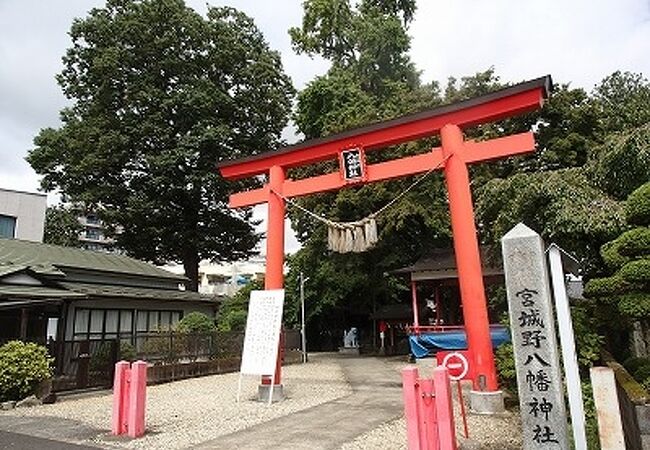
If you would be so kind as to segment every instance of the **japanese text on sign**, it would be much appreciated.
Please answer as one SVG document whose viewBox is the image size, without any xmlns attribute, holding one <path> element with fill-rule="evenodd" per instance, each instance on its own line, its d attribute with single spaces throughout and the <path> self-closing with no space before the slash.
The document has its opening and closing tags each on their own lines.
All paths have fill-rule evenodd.
<svg viewBox="0 0 650 450">
<path fill-rule="evenodd" d="M 251 375 L 270 375 L 274 374 L 278 352 L 279 337 L 283 311 L 284 297 L 284 290 L 267 290 L 265 291 L 252 291 L 249 304 L 241 367 L 241 373 Z"/>
<path fill-rule="evenodd" d="M 559 443 L 555 436 L 552 425 L 547 424 L 554 408 L 553 400 L 539 394 L 549 391 L 552 385 L 551 378 L 547 372 L 550 365 L 543 357 L 538 354 L 537 350 L 544 346 L 547 339 L 545 323 L 537 304 L 539 293 L 535 290 L 525 288 L 514 295 L 521 301 L 521 307 L 517 319 L 518 328 L 515 332 L 520 334 L 519 342 L 525 355 L 523 364 L 526 368 L 525 384 L 532 397 L 527 402 L 528 409 L 524 412 L 536 420 L 533 430 L 533 441 L 538 444 L 552 444 Z"/>
<path fill-rule="evenodd" d="M 347 150 L 341 152 L 341 160 L 344 179 L 347 181 L 355 181 L 363 179 L 364 175 L 364 154 L 361 148 L 355 148 Z"/>
</svg>

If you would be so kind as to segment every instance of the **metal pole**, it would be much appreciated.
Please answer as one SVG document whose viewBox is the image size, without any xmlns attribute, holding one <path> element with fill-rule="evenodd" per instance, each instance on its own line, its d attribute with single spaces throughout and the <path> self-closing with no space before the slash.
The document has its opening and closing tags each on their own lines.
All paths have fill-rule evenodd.
<svg viewBox="0 0 650 450">
<path fill-rule="evenodd" d="M 558 325 L 568 395 L 575 450 L 587 450 L 585 423 L 585 414 L 575 346 L 575 340 L 568 298 L 566 290 L 564 272 L 560 250 L 561 249 L 553 243 L 548 250 L 548 254 Z"/>
<path fill-rule="evenodd" d="M 306 334 L 305 311 L 304 288 L 304 283 L 309 280 L 309 277 L 305 278 L 303 272 L 300 272 L 300 290 L 301 312 L 301 333 L 302 355 L 303 363 L 307 363 L 308 359 L 306 341 Z"/>
</svg>

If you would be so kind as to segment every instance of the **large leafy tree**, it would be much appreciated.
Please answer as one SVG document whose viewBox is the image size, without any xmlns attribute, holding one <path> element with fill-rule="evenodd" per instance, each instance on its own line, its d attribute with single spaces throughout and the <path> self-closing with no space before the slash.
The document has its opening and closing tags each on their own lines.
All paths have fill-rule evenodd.
<svg viewBox="0 0 650 450">
<path fill-rule="evenodd" d="M 519 158 L 505 164 L 508 170 L 490 171 L 476 187 L 477 219 L 484 242 L 498 244 L 500 237 L 519 221 L 524 221 L 541 233 L 545 239 L 556 242 L 584 260 L 585 275 L 589 277 L 597 275 L 605 269 L 598 248 L 621 233 L 625 226 L 622 200 L 635 189 L 650 178 L 649 127 L 641 121 L 650 116 L 650 109 L 644 101 L 650 90 L 650 83 L 638 74 L 616 72 L 606 78 L 590 93 L 563 85 L 553 95 L 543 110 L 534 116 L 538 151 L 531 157 Z M 625 104 L 615 101 L 617 97 L 627 99 Z"/>
<path fill-rule="evenodd" d="M 295 117 L 298 128 L 308 138 L 320 137 L 357 126 L 414 112 L 440 102 L 438 84 L 420 86 L 418 74 L 408 56 L 410 43 L 407 30 L 415 8 L 414 1 L 361 1 L 355 5 L 346 0 L 312 0 L 304 3 L 305 11 L 302 27 L 290 30 L 295 50 L 312 55 L 317 54 L 330 60 L 332 65 L 326 74 L 315 79 L 299 94 Z M 447 214 L 442 181 L 439 175 L 433 175 L 424 182 L 428 187 L 416 190 L 380 217 L 382 238 L 375 248 L 364 254 L 333 254 L 326 249 L 326 227 L 293 208 L 289 209 L 292 222 L 303 248 L 289 260 L 290 272 L 287 278 L 287 319 L 295 318 L 298 302 L 296 281 L 300 270 L 311 278 L 305 289 L 310 333 L 319 333 L 321 342 L 328 332 L 338 336 L 337 329 L 359 324 L 373 308 L 392 300 L 400 290 L 400 282 L 386 273 L 418 256 L 428 247 L 445 244 L 449 239 Z M 387 203 L 413 180 L 400 180 L 391 182 L 346 189 L 334 194 L 316 195 L 301 200 L 302 205 L 331 219 L 342 221 L 357 220 L 375 211 Z M 367 155 L 370 162 L 425 151 L 431 141 L 394 147 Z M 334 170 L 332 162 L 294 171 L 291 176 L 298 177 Z"/>
<path fill-rule="evenodd" d="M 44 242 L 49 244 L 72 247 L 81 247 L 81 242 L 78 238 L 84 227 L 80 222 L 78 218 L 79 215 L 77 211 L 64 205 L 56 205 L 47 208 L 45 217 L 44 238 Z"/>
<path fill-rule="evenodd" d="M 258 153 L 276 146 L 290 110 L 293 88 L 282 68 L 279 54 L 271 50 L 250 18 L 231 8 L 209 8 L 205 18 L 187 7 L 182 0 L 108 0 L 105 8 L 93 9 L 86 18 L 75 20 L 70 31 L 72 46 L 63 58 L 64 68 L 57 79 L 72 105 L 61 111 L 62 127 L 42 129 L 27 159 L 42 179 L 44 190 L 58 189 L 72 199 L 90 205 L 102 204 L 102 221 L 123 230 L 117 236 L 117 245 L 134 256 L 155 262 L 182 261 L 193 290 L 197 288 L 198 264 L 201 259 L 226 260 L 247 257 L 259 239 L 253 231 L 248 211 L 236 213 L 228 210 L 226 204 L 229 193 L 242 188 L 241 184 L 227 183 L 214 171 L 217 161 Z"/>
</svg>

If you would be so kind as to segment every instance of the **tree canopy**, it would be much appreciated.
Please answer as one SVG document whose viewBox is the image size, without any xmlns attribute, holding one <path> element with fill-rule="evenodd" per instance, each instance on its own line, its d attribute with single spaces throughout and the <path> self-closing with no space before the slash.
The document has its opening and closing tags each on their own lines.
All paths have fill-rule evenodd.
<svg viewBox="0 0 650 450">
<path fill-rule="evenodd" d="M 226 182 L 215 172 L 215 164 L 221 160 L 245 156 L 274 148 L 287 121 L 294 90 L 282 67 L 279 54 L 271 50 L 251 19 L 235 9 L 210 7 L 205 18 L 186 6 L 182 0 L 108 0 L 105 7 L 93 9 L 86 18 L 74 20 L 70 32 L 72 44 L 63 58 L 64 68 L 57 79 L 71 105 L 61 111 L 62 127 L 41 129 L 27 158 L 38 174 L 42 175 L 42 188 L 48 191 L 58 189 L 72 200 L 102 207 L 102 221 L 114 228 L 121 227 L 116 244 L 133 256 L 158 263 L 182 261 L 193 290 L 197 288 L 198 264 L 201 259 L 230 260 L 249 256 L 258 240 L 250 221 L 250 211 L 235 212 L 227 209 L 228 194 L 244 187 L 241 183 Z"/>
<path fill-rule="evenodd" d="M 650 86 L 641 74 L 614 72 L 591 92 L 559 83 L 542 110 L 465 130 L 466 137 L 483 140 L 533 129 L 538 150 L 529 156 L 515 157 L 471 167 L 472 186 L 481 243 L 496 244 L 504 232 L 521 220 L 584 260 L 588 276 L 603 272 L 599 247 L 626 228 L 622 200 L 648 177 L 644 125 L 649 109 L 645 100 Z M 362 1 L 356 5 L 346 0 L 307 0 L 302 26 L 289 31 L 296 51 L 324 57 L 333 63 L 326 74 L 315 78 L 298 95 L 294 122 L 307 138 L 315 138 L 416 111 L 481 95 L 505 87 L 493 68 L 469 76 L 448 78 L 446 85 L 420 83 L 418 72 L 408 58 L 409 42 L 407 29 L 415 7 L 414 2 Z M 323 330 L 344 327 L 351 316 L 405 296 L 407 290 L 404 282 L 390 275 L 393 269 L 412 263 L 432 248 L 452 245 L 445 186 L 440 173 L 432 173 L 379 218 L 380 242 L 366 254 L 337 255 L 326 250 L 326 228 L 298 210 L 289 208 L 290 218 L 303 247 L 289 259 L 290 272 L 286 280 L 288 302 L 287 317 L 294 317 L 298 307 L 297 273 L 304 271 L 310 278 L 306 295 L 309 317 Z M 356 187 L 301 199 L 301 206 L 336 221 L 358 220 L 386 204 L 414 180 L 404 179 Z M 368 153 L 368 161 L 373 162 L 429 151 L 438 140 L 428 139 Z M 292 171 L 295 178 L 337 170 L 334 163 L 324 163 Z M 381 49 L 383 58 L 366 57 Z"/>
<path fill-rule="evenodd" d="M 78 215 L 76 211 L 63 205 L 49 206 L 46 211 L 44 233 L 43 241 L 48 244 L 72 247 L 80 247 L 81 245 L 79 238 L 83 228 L 82 224 L 78 221 Z"/>
</svg>

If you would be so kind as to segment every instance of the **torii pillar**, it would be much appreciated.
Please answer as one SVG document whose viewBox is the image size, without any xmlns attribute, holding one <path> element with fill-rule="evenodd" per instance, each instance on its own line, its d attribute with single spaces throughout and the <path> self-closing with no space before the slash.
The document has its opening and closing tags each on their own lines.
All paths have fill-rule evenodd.
<svg viewBox="0 0 650 450">
<path fill-rule="evenodd" d="M 443 168 L 448 194 L 455 253 L 471 367 L 473 375 L 473 391 L 481 401 L 489 403 L 499 394 L 492 346 L 467 164 L 533 152 L 535 147 L 534 136 L 529 132 L 478 142 L 463 140 L 462 129 L 499 120 L 540 108 L 550 92 L 552 84 L 550 77 L 546 76 L 465 101 L 347 131 L 339 134 L 303 142 L 277 150 L 218 164 L 223 178 L 232 179 L 268 175 L 268 181 L 264 187 L 231 195 L 229 207 L 236 208 L 265 203 L 269 204 L 267 243 L 266 289 L 281 289 L 283 285 L 285 199 L 344 188 L 349 186 L 398 178 Z M 369 165 L 365 161 L 365 152 L 434 135 L 440 133 L 442 146 L 425 153 Z M 339 158 L 340 171 L 303 179 L 286 179 L 286 169 Z M 357 158 L 352 171 L 342 156 L 355 153 Z M 273 381 L 280 389 L 280 366 Z M 271 383 L 267 376 L 262 383 Z"/>
</svg>

